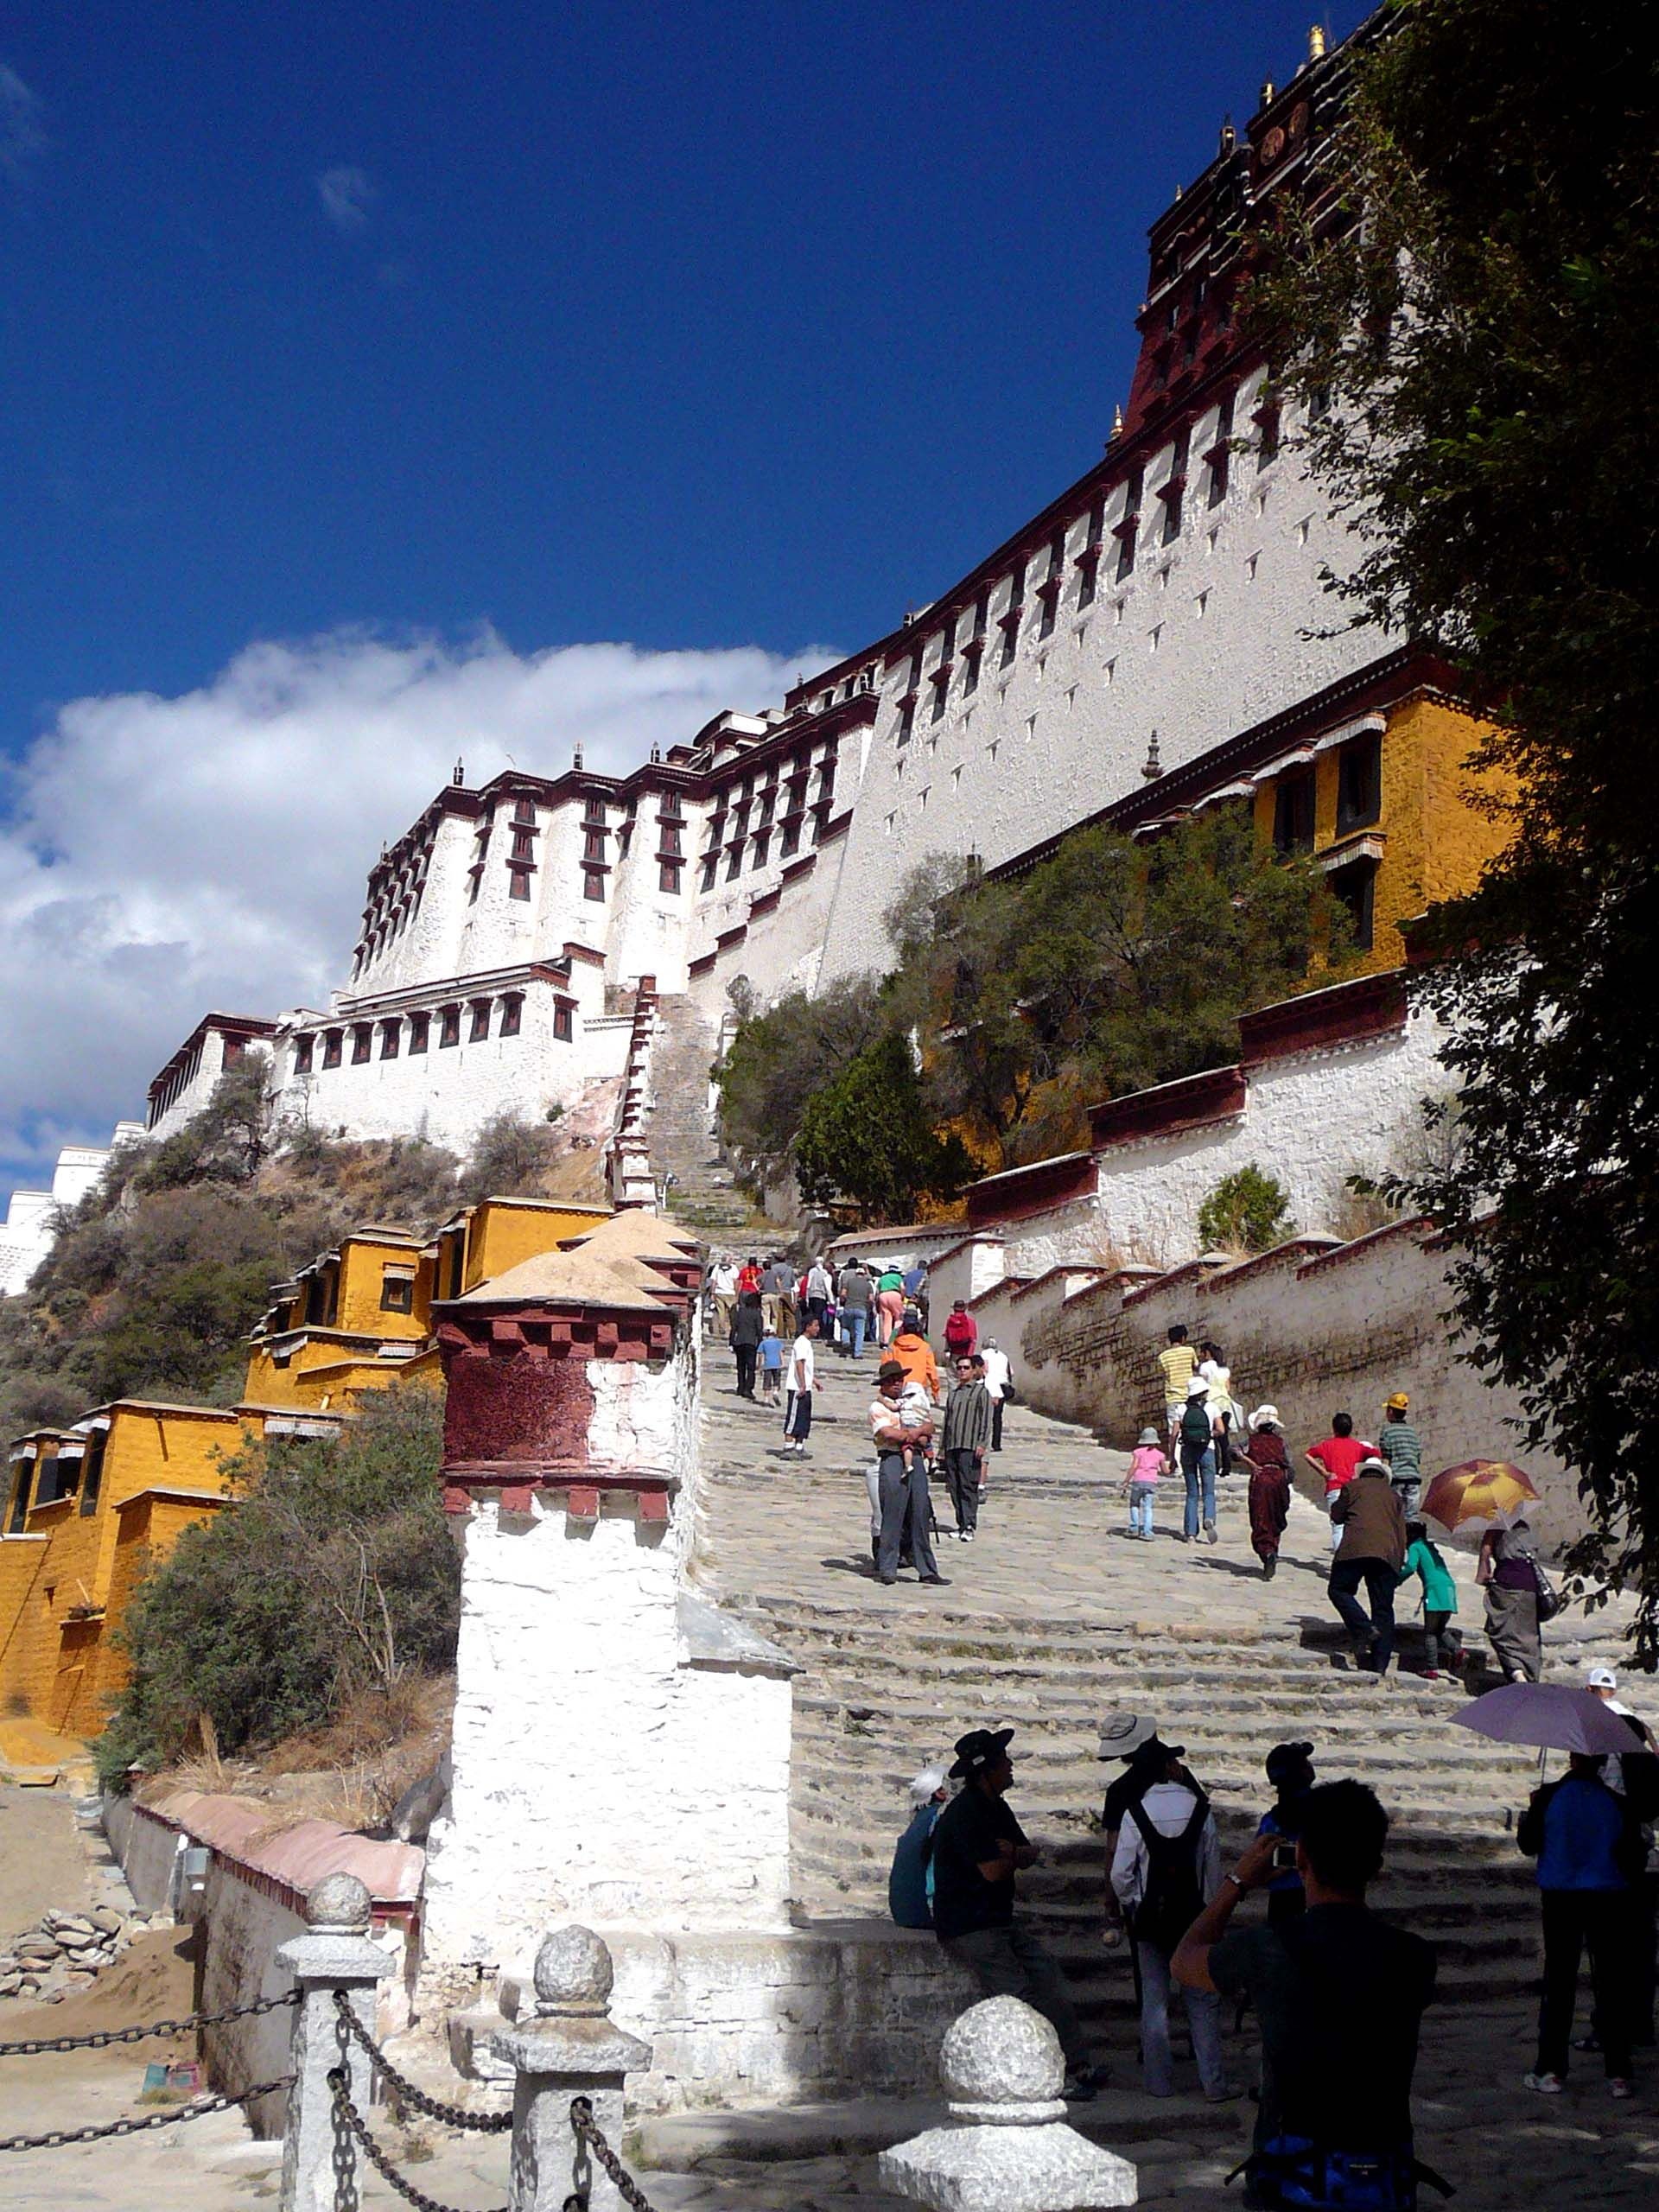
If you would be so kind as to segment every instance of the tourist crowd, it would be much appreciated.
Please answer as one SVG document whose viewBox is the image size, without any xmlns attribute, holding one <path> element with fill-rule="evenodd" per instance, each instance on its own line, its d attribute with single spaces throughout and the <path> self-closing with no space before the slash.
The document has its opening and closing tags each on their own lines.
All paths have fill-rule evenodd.
<svg viewBox="0 0 1659 2212">
<path fill-rule="evenodd" d="M 1247 2093 L 1226 2063 L 1223 1998 L 1255 2014 L 1261 2044 L 1255 2126 L 1246 2166 L 1246 2204 L 1411 2212 L 1421 2178 L 1446 2188 L 1415 2157 L 1410 2100 L 1421 2018 L 1436 1991 L 1435 1946 L 1370 1908 L 1367 1894 L 1382 1870 L 1389 1821 L 1374 1791 L 1356 1778 L 1320 1783 L 1311 1741 L 1278 1744 L 1264 1762 L 1268 1801 L 1246 1847 L 1227 1866 L 1211 1796 L 1188 1764 L 1185 1746 L 1164 1743 L 1151 1716 L 1116 1711 L 1101 1725 L 1098 1758 L 1121 1765 L 1101 1807 L 1107 1945 L 1127 1952 L 1137 2000 L 1143 2088 L 1160 2099 L 1177 2088 L 1170 2006 L 1179 1992 L 1201 2094 L 1222 2103 Z M 1653 1885 L 1647 1868 L 1659 1799 L 1659 1745 L 1618 1698 L 1611 1671 L 1594 1668 L 1587 1686 L 1625 1719 L 1629 1750 L 1599 1758 L 1573 1754 L 1565 1775 L 1535 1792 L 1516 1830 L 1520 1850 L 1535 1860 L 1546 1959 L 1535 2064 L 1523 2086 L 1547 2095 L 1562 2090 L 1572 2050 L 1600 2053 L 1612 2097 L 1630 2097 L 1633 2049 L 1653 2044 L 1656 1948 Z M 925 1768 L 911 1784 L 912 1818 L 896 1844 L 888 1885 L 891 1916 L 901 1926 L 928 1929 L 985 1995 L 1015 1994 L 1050 2019 L 1065 2058 L 1067 2101 L 1090 2101 L 1106 2079 L 1060 1965 L 1016 1908 L 1019 1876 L 1044 1859 L 1010 1806 L 1012 1728 L 976 1728 L 957 1740 L 953 1764 Z M 1572 2038 L 1577 1978 L 1587 1949 L 1594 2006 L 1588 2034 Z M 1238 1908 L 1259 1891 L 1266 1912 L 1238 1923 Z"/>
</svg>

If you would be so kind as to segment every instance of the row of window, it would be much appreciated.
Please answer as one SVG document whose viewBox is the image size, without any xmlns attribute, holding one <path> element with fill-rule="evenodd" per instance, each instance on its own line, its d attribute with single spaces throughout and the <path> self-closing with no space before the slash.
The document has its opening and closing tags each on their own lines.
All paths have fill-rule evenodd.
<svg viewBox="0 0 1659 2212">
<path fill-rule="evenodd" d="M 974 601 L 967 638 L 962 638 L 963 615 L 951 610 L 938 639 L 923 641 L 913 652 L 905 694 L 900 700 L 897 743 L 907 744 L 915 728 L 927 650 L 937 641 L 938 655 L 926 678 L 931 690 L 931 720 L 944 719 L 957 658 L 962 659 L 961 694 L 967 697 L 977 690 L 988 634 L 994 587 L 988 587 Z M 1075 609 L 1084 612 L 1095 603 L 1106 536 L 1116 541 L 1115 582 L 1130 578 L 1148 532 L 1142 522 L 1147 494 L 1143 471 L 1136 469 L 1126 481 L 1122 513 L 1109 533 L 1104 527 L 1106 494 L 1096 499 L 1087 516 L 1084 542 L 1071 561 L 1076 570 Z M 1185 516 L 1191 434 L 1184 428 L 1173 445 L 1169 471 L 1152 495 L 1161 510 L 1155 533 L 1165 546 L 1179 538 Z M 1043 578 L 1033 594 L 1037 603 L 1036 633 L 1039 640 L 1053 634 L 1065 589 L 1067 542 L 1072 524 L 1058 527 L 1050 541 Z M 1236 396 L 1230 393 L 1219 406 L 1214 442 L 1204 454 L 1206 508 L 1223 504 L 1229 490 Z M 1030 563 L 1021 563 L 1008 579 L 1007 601 L 995 624 L 1001 635 L 998 666 L 1011 667 L 1026 620 Z M 1269 466 L 1279 452 L 1280 419 L 1277 404 L 1268 400 L 1255 410 L 1257 469 Z"/>
<path fill-rule="evenodd" d="M 1336 834 L 1339 838 L 1377 822 L 1382 810 L 1382 737 L 1372 732 L 1355 738 L 1342 747 L 1338 758 Z M 1312 850 L 1314 844 L 1316 771 L 1312 762 L 1279 776 L 1274 785 L 1274 843 L 1281 855 Z"/>
<path fill-rule="evenodd" d="M 426 1053 L 432 1042 L 433 1014 L 423 1012 L 300 1034 L 295 1040 L 294 1075 L 302 1076 L 348 1064 L 360 1065 L 377 1057 L 375 1044 L 378 1034 L 378 1058 L 384 1061 Z M 514 1037 L 521 1033 L 523 994 L 509 993 L 496 1000 L 488 997 L 448 1004 L 436 1009 L 438 1049 L 451 1048 L 462 1043 L 463 1021 L 468 1043 Z M 553 1027 L 555 1039 L 569 1041 L 573 1035 L 573 1007 L 570 1001 L 556 999 Z M 492 1010 L 499 1005 L 499 1014 L 492 1029 Z"/>
<path fill-rule="evenodd" d="M 89 1435 L 83 1455 L 72 1452 L 47 1456 L 38 1462 L 25 1459 L 19 1462 L 6 1525 L 9 1535 L 25 1534 L 30 1504 L 44 1506 L 79 1494 L 79 1516 L 89 1517 L 96 1512 L 100 1493 L 107 1441 L 107 1432 L 97 1428 Z M 31 1497 L 37 1471 L 39 1475 L 38 1492 Z"/>
</svg>

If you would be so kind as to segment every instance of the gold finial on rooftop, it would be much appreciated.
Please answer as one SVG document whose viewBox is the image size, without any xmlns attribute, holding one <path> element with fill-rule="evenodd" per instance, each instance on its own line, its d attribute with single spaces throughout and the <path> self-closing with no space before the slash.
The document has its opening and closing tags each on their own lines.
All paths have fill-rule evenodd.
<svg viewBox="0 0 1659 2212">
<path fill-rule="evenodd" d="M 1326 52 L 1326 33 L 1322 25 L 1317 23 L 1310 27 L 1308 34 L 1308 58 L 1310 61 L 1317 61 L 1324 59 Z"/>
</svg>

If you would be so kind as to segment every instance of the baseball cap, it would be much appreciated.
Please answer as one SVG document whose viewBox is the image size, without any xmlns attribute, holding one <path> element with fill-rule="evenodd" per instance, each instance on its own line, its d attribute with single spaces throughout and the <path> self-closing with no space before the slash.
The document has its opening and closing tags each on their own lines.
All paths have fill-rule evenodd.
<svg viewBox="0 0 1659 2212">
<path fill-rule="evenodd" d="M 1616 1689 L 1618 1686 L 1615 1670 L 1605 1665 L 1593 1665 L 1588 1669 L 1586 1678 L 1587 1687 L 1592 1689 L 1603 1688 Z"/>
<path fill-rule="evenodd" d="M 1396 1392 L 1389 1396 L 1385 1402 L 1385 1409 L 1391 1412 L 1404 1412 L 1408 1408 L 1409 1401 L 1407 1394 L 1403 1392 Z"/>
</svg>

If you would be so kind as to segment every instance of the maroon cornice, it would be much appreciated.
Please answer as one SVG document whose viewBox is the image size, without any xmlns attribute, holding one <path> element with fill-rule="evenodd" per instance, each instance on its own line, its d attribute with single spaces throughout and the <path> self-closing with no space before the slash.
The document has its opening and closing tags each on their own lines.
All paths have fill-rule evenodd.
<svg viewBox="0 0 1659 2212">
<path fill-rule="evenodd" d="M 1092 1154 L 1084 1152 L 1065 1155 L 1002 1173 L 969 1185 L 965 1194 L 966 1218 L 971 1229 L 1019 1218 L 1095 1194 L 1097 1175 Z"/>
<path fill-rule="evenodd" d="M 1236 1065 L 1205 1071 L 1097 1104 L 1089 1109 L 1091 1141 L 1096 1149 L 1138 1140 L 1171 1135 L 1240 1116 L 1244 1110 L 1248 1085 L 1243 1068 Z"/>
<path fill-rule="evenodd" d="M 1395 969 L 1367 976 L 1274 1004 L 1239 1017 L 1240 1060 L 1246 1070 L 1300 1051 L 1328 1047 L 1397 1033 L 1405 1026 L 1408 1007 L 1402 970 Z"/>
</svg>

